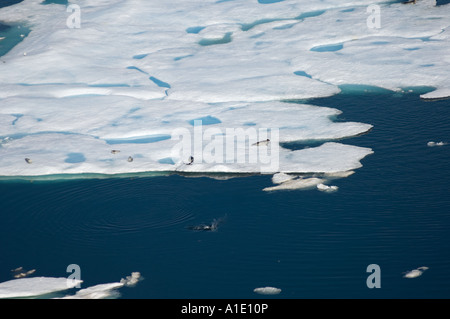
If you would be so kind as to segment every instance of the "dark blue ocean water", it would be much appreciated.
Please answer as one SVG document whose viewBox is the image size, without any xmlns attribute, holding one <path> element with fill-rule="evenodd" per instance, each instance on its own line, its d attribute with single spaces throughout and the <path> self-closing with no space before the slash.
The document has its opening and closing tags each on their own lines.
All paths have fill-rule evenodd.
<svg viewBox="0 0 450 319">
<path fill-rule="evenodd" d="M 66 266 L 77 263 L 81 268 L 82 287 L 117 281 L 135 271 L 139 271 L 145 279 L 133 288 L 121 288 L 122 298 L 262 298 L 253 292 L 255 287 L 274 286 L 283 290 L 280 294 L 268 298 L 450 298 L 450 170 L 449 166 L 450 146 L 428 147 L 427 141 L 450 141 L 450 101 L 423 102 L 419 98 L 420 91 L 403 95 L 380 91 L 352 91 L 347 88 L 344 93 L 330 98 L 308 101 L 313 104 L 336 107 L 344 112 L 337 120 L 369 122 L 375 126 L 368 134 L 341 141 L 348 144 L 372 148 L 375 153 L 362 160 L 363 167 L 350 177 L 333 181 L 340 189 L 335 193 L 323 193 L 316 190 L 263 193 L 262 188 L 271 185 L 271 176 L 257 176 L 218 180 L 202 177 L 191 178 L 174 175 L 168 176 L 52 181 L 0 181 L 0 282 L 11 279 L 11 269 L 21 266 L 27 269 L 36 269 L 36 276 L 67 277 Z M 368 264 L 379 264 L 381 271 L 381 288 L 369 289 L 366 284 Z M 225 218 L 216 232 L 191 231 L 188 226 L 211 222 L 219 218 Z M 430 267 L 420 278 L 408 279 L 402 277 L 404 272 L 421 266 Z"/>
</svg>

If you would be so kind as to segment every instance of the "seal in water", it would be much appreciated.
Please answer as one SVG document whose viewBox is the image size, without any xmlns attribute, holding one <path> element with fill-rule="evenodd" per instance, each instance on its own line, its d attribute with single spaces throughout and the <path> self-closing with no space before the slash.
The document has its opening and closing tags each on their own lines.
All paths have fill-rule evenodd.
<svg viewBox="0 0 450 319">
<path fill-rule="evenodd" d="M 219 218 L 221 219 L 214 219 L 211 224 L 202 224 L 193 226 L 189 226 L 188 229 L 198 231 L 216 231 L 218 228 L 219 224 L 221 224 L 222 223 L 224 218 Z"/>
</svg>

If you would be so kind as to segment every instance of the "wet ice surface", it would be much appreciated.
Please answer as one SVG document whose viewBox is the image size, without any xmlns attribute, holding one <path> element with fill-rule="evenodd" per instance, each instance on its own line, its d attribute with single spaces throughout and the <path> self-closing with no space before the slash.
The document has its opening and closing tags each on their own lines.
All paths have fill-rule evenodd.
<svg viewBox="0 0 450 319">
<path fill-rule="evenodd" d="M 414 5 L 376 1 L 281 1 L 277 2 L 239 1 L 79 1 L 81 28 L 70 29 L 65 22 L 70 14 L 63 5 L 52 4 L 42 5 L 40 0 L 29 0 L 0 10 L 0 20 L 4 23 L 26 23 L 32 31 L 2 59 L 0 79 L 0 176 L 32 176 L 87 173 L 116 174 L 160 171 L 205 173 L 334 173 L 350 171 L 361 166 L 360 161 L 373 150 L 344 144 L 337 140 L 362 134 L 372 129 L 370 124 L 334 121 L 340 110 L 286 102 L 339 94 L 341 85 L 364 84 L 394 90 L 425 85 L 437 89 L 422 96 L 434 99 L 446 97 L 449 91 L 449 5 L 434 7 L 432 1 L 419 1 Z M 236 155 L 223 161 L 207 162 L 196 157 L 192 165 L 185 165 L 185 154 L 175 152 L 180 141 L 173 138 L 176 131 L 181 129 L 195 135 L 195 120 L 202 120 L 202 133 L 209 134 L 203 146 L 210 146 L 210 158 L 217 155 L 213 137 L 227 137 L 226 129 L 279 129 L 279 142 L 321 140 L 324 144 L 306 149 L 293 151 L 271 142 L 271 151 L 280 152 L 276 165 L 266 169 L 255 163 L 241 162 Z M 368 27 L 368 5 L 380 4 L 381 28 Z M 274 187 L 304 187 L 304 181 L 295 180 Z M 248 156 L 252 150 L 249 145 L 243 152 Z M 114 154 L 110 150 L 121 150 Z"/>
</svg>

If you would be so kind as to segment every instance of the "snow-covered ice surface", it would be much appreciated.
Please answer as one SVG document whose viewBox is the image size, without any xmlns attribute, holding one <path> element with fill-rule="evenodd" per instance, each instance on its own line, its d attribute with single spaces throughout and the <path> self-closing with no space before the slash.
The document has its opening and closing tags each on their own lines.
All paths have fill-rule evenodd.
<svg viewBox="0 0 450 319">
<path fill-rule="evenodd" d="M 11 280 L 0 283 L 0 298 L 43 298 L 45 295 L 52 298 L 51 294 L 58 293 L 75 288 L 79 288 L 83 281 L 70 279 L 62 277 L 33 277 L 31 278 L 24 278 Z M 116 298 L 120 296 L 118 289 L 124 287 L 134 287 L 137 283 L 143 279 L 139 272 L 132 272 L 130 276 L 123 278 L 118 282 L 101 284 L 77 290 L 75 294 L 68 294 L 63 297 L 52 297 L 60 299 L 105 299 Z"/>
<path fill-rule="evenodd" d="M 339 86 L 357 84 L 377 86 L 395 91 L 418 86 L 436 87 L 435 91 L 425 94 L 424 98 L 443 98 L 449 95 L 450 84 L 448 80 L 450 56 L 449 25 L 450 5 L 435 7 L 432 1 L 424 0 L 412 5 L 382 1 L 301 1 L 287 0 L 264 5 L 256 0 L 200 1 L 81 0 L 76 2 L 80 9 L 80 28 L 69 28 L 66 22 L 74 12 L 61 5 L 42 5 L 40 0 L 25 0 L 18 4 L 0 9 L 0 21 L 5 24 L 22 23 L 32 31 L 0 60 L 0 72 L 0 177 L 53 176 L 57 178 L 69 174 L 118 174 L 152 172 L 239 173 L 260 173 L 262 166 L 236 160 L 208 162 L 195 159 L 192 165 L 184 165 L 187 159 L 175 151 L 181 142 L 173 136 L 180 129 L 195 134 L 195 120 L 202 120 L 202 132 L 210 134 L 205 146 L 217 136 L 227 137 L 226 129 L 278 129 L 278 137 L 270 143 L 278 154 L 276 164 L 265 173 L 322 173 L 337 174 L 359 168 L 361 159 L 372 153 L 371 149 L 348 145 L 336 140 L 361 134 L 371 129 L 371 124 L 332 121 L 341 112 L 337 109 L 288 102 L 335 95 L 340 92 Z M 320 146 L 294 151 L 278 146 L 278 142 L 317 140 L 327 142 Z M 369 28 L 367 7 L 373 4 L 380 5 L 381 28 Z"/>
<path fill-rule="evenodd" d="M 60 291 L 64 291 L 73 288 L 83 281 L 77 280 L 68 280 L 67 278 L 59 277 L 35 277 L 31 278 L 26 278 L 16 279 L 0 283 L 0 298 L 6 298 L 33 297 L 52 293 Z"/>
</svg>

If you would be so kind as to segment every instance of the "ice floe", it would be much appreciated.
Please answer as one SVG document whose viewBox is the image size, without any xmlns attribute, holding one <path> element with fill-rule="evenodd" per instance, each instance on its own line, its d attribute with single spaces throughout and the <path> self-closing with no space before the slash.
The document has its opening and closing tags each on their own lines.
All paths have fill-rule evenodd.
<svg viewBox="0 0 450 319">
<path fill-rule="evenodd" d="M 120 294 L 117 289 L 123 287 L 124 285 L 120 283 L 109 283 L 105 284 L 101 284 L 86 288 L 78 291 L 73 295 L 69 295 L 59 298 L 53 298 L 56 299 L 108 299 L 119 298 Z"/>
<path fill-rule="evenodd" d="M 120 293 L 118 289 L 124 287 L 134 287 L 138 282 L 142 280 L 141 274 L 138 272 L 132 272 L 132 274 L 122 279 L 118 282 L 102 284 L 95 285 L 90 287 L 78 290 L 74 295 L 67 295 L 57 299 L 114 299 L 120 297 Z"/>
<path fill-rule="evenodd" d="M 67 278 L 39 277 L 32 277 L 30 278 L 24 278 L 16 279 L 0 283 L 0 298 L 16 298 L 33 297 L 71 289 L 83 282 L 80 280 L 67 280 Z"/>
<path fill-rule="evenodd" d="M 416 269 L 414 269 L 405 273 L 404 278 L 414 278 L 418 277 L 422 275 L 424 271 L 430 269 L 427 267 L 420 267 Z"/>
<path fill-rule="evenodd" d="M 286 173 L 281 172 L 279 173 L 274 174 L 272 178 L 272 182 L 276 184 L 280 184 L 293 179 L 296 176 L 286 174 Z"/>
<path fill-rule="evenodd" d="M 338 140 L 369 132 L 371 124 L 334 121 L 341 113 L 338 109 L 313 106 L 298 101 L 318 97 L 327 97 L 340 93 L 342 85 L 371 85 L 394 91 L 407 87 L 428 86 L 436 89 L 421 96 L 426 100 L 449 97 L 449 5 L 435 6 L 433 1 L 423 0 L 411 5 L 393 2 L 366 0 L 340 1 L 285 1 L 262 3 L 256 0 L 242 1 L 109 1 L 79 0 L 81 26 L 73 29 L 67 23 L 70 14 L 64 5 L 51 4 L 43 5 L 41 0 L 26 0 L 20 3 L 0 9 L 0 22 L 11 24 L 22 23 L 31 32 L 24 32 L 20 42 L 1 58 L 0 83 L 0 176 L 60 176 L 66 174 L 118 174 L 152 172 L 209 173 L 257 173 L 262 171 L 261 166 L 238 162 L 237 157 L 213 163 L 203 161 L 197 155 L 191 166 L 183 164 L 189 158 L 172 152 L 177 145 L 173 133 L 180 129 L 194 133 L 194 121 L 201 119 L 209 143 L 226 135 L 226 129 L 275 128 L 279 130 L 279 143 L 309 140 L 324 141 L 323 145 L 302 150 L 285 149 L 272 139 L 267 148 L 276 147 L 279 151 L 278 163 L 263 172 L 340 174 L 359 168 L 364 157 L 372 153 L 370 149 L 347 145 Z M 382 19 L 379 28 L 368 25 L 368 5 L 378 5 Z M 287 188 L 306 183 L 297 179 L 277 186 Z M 215 144 L 209 144 L 209 158 L 218 156 Z M 111 154 L 111 149 L 118 149 L 121 153 Z"/>
<path fill-rule="evenodd" d="M 428 143 L 427 141 L 427 146 L 431 147 L 438 146 L 443 146 L 448 144 L 442 141 L 438 142 L 430 141 Z"/>
<path fill-rule="evenodd" d="M 334 192 L 338 190 L 338 187 L 334 185 L 331 186 L 320 183 L 320 184 L 317 185 L 317 189 L 324 192 Z"/>
<path fill-rule="evenodd" d="M 75 294 L 69 294 L 62 297 L 53 297 L 51 293 L 60 293 L 79 286 L 84 281 L 72 279 L 68 281 L 68 278 L 40 277 L 24 278 L 16 279 L 0 283 L 0 298 L 30 298 L 41 297 L 47 294 L 49 298 L 66 299 L 94 299 L 117 298 L 120 296 L 118 289 L 124 287 L 134 287 L 137 283 L 143 279 L 139 272 L 132 272 L 131 275 L 125 277 L 119 282 L 100 284 L 77 290 Z M 20 271 L 23 269 L 17 269 L 14 271 Z"/>
<path fill-rule="evenodd" d="M 258 287 L 260 288 L 255 288 L 253 291 L 258 294 L 269 295 L 275 295 L 281 293 L 281 289 L 274 287 Z"/>
<path fill-rule="evenodd" d="M 279 185 L 264 188 L 263 190 L 266 191 L 289 190 L 304 189 L 309 189 L 315 187 L 320 184 L 325 180 L 318 178 L 311 177 L 313 178 L 299 178 L 288 180 L 279 184 Z"/>
</svg>

